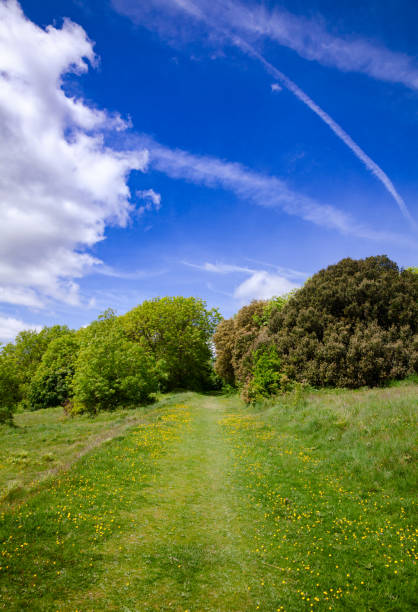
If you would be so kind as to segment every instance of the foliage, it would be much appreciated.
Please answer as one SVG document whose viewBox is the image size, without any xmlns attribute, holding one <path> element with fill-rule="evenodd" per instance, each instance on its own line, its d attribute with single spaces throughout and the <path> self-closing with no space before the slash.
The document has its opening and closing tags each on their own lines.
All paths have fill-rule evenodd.
<svg viewBox="0 0 418 612">
<path fill-rule="evenodd" d="M 253 356 L 253 364 L 252 375 L 248 380 L 243 389 L 242 398 L 248 403 L 253 403 L 261 399 L 278 393 L 281 391 L 288 391 L 291 387 L 291 383 L 287 375 L 283 372 L 281 362 L 275 346 L 271 346 L 263 350 L 263 349 L 256 350 Z"/>
<path fill-rule="evenodd" d="M 235 385 L 235 376 L 233 364 L 233 352 L 235 344 L 235 330 L 234 319 L 223 319 L 217 327 L 213 338 L 216 349 L 216 358 L 214 366 L 216 373 L 224 380 L 227 385 Z"/>
<path fill-rule="evenodd" d="M 112 311 L 108 311 L 84 330 L 81 336 L 81 346 L 75 365 L 75 373 L 73 382 L 74 402 L 76 411 L 95 413 L 101 410 L 112 410 L 119 406 L 141 404 L 150 401 L 150 394 L 158 390 L 159 381 L 163 376 L 162 364 L 157 362 L 153 355 L 142 346 L 130 340 L 126 335 L 120 319 L 119 320 Z"/>
<path fill-rule="evenodd" d="M 212 353 L 211 348 L 212 335 L 221 318 L 217 309 L 207 310 L 205 301 L 192 297 L 164 297 L 145 301 L 122 317 L 124 327 L 129 338 L 137 343 L 147 351 L 153 354 L 156 361 L 164 360 L 167 372 L 167 378 L 165 382 L 165 390 L 171 390 L 176 388 L 199 389 L 207 386 L 211 370 Z"/>
<path fill-rule="evenodd" d="M 59 337 L 69 333 L 69 328 L 65 326 L 56 325 L 51 327 L 44 327 L 41 331 L 31 330 L 26 330 L 21 332 L 17 335 L 14 344 L 10 343 L 3 347 L 2 353 L 11 363 L 14 371 L 14 375 L 18 381 L 19 389 L 17 401 L 21 401 L 24 407 L 28 407 L 28 395 L 30 383 L 35 373 L 50 342 Z"/>
<path fill-rule="evenodd" d="M 19 397 L 19 387 L 13 362 L 5 355 L 0 353 L 0 423 L 10 423 Z"/>
<path fill-rule="evenodd" d="M 74 332 L 70 332 L 51 341 L 43 356 L 40 364 L 36 372 L 29 385 L 28 397 L 31 409 L 38 409 L 64 405 L 71 395 L 72 389 L 72 381 L 74 376 L 75 364 L 79 348 L 79 340 L 77 336 Z"/>
<path fill-rule="evenodd" d="M 260 327 L 268 325 L 269 322 L 273 314 L 277 312 L 281 312 L 291 296 L 295 294 L 296 290 L 292 290 L 287 294 L 280 296 L 276 296 L 268 300 L 264 303 L 264 307 L 261 315 L 257 314 L 254 315 L 254 319 L 257 324 Z"/>
<path fill-rule="evenodd" d="M 216 349 L 215 371 L 227 383 L 233 385 L 244 384 L 251 373 L 253 364 L 254 343 L 262 326 L 263 315 L 267 302 L 254 300 L 248 305 L 242 307 L 232 319 L 222 321 L 218 326 L 213 338 Z"/>
<path fill-rule="evenodd" d="M 274 391 L 277 385 L 272 374 L 276 366 L 277 377 L 283 370 L 291 380 L 318 386 L 356 387 L 381 385 L 393 379 L 402 379 L 418 370 L 418 277 L 413 270 L 400 270 L 397 265 L 384 255 L 360 260 L 345 259 L 319 272 L 309 279 L 302 288 L 282 298 L 275 298 L 266 303 L 256 302 L 242 308 L 235 317 L 222 323 L 216 331 L 214 338 L 217 354 L 215 369 L 226 382 L 242 385 L 246 400 Z M 275 365 L 264 355 L 271 355 L 272 346 L 279 362 Z"/>
<path fill-rule="evenodd" d="M 277 348 L 287 372 L 294 378 L 318 386 L 336 386 L 359 387 L 365 385 L 376 386 L 396 378 L 403 378 L 418 368 L 418 277 L 409 271 L 400 271 L 397 265 L 384 255 L 360 260 L 345 259 L 315 274 L 289 301 L 285 308 L 270 319 L 269 328 L 271 340 Z"/>
</svg>

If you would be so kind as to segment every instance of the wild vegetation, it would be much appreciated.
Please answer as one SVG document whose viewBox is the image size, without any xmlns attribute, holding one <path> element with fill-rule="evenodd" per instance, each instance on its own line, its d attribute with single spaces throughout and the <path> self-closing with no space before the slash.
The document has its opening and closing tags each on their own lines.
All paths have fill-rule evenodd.
<svg viewBox="0 0 418 612">
<path fill-rule="evenodd" d="M 7 345 L 0 351 L 0 422 L 10 422 L 17 408 L 34 410 L 64 405 L 70 413 L 91 413 L 150 402 L 157 392 L 180 388 L 198 390 L 212 388 L 215 383 L 210 344 L 213 333 L 221 317 L 216 309 L 208 310 L 204 301 L 191 297 L 165 297 L 146 301 L 120 318 L 110 309 L 87 327 L 74 332 L 65 326 L 46 327 L 40 331 L 24 331 L 17 336 L 15 342 Z"/>
<path fill-rule="evenodd" d="M 215 370 L 225 381 L 240 388 L 245 400 L 250 401 L 288 389 L 296 383 L 320 387 L 345 387 L 380 386 L 391 380 L 401 379 L 418 371 L 418 275 L 412 270 L 402 270 L 384 255 L 360 260 L 345 259 L 317 273 L 287 299 L 279 298 L 264 302 L 257 301 L 241 309 L 235 317 L 225 321 L 218 327 L 214 337 L 217 355 Z"/>
</svg>

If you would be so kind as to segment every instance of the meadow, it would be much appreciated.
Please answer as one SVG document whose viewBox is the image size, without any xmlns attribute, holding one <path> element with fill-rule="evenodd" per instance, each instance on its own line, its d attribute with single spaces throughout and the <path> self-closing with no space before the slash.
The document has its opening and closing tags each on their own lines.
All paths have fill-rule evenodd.
<svg viewBox="0 0 418 612">
<path fill-rule="evenodd" d="M 15 427 L 1 426 L 0 491 L 0 610 L 174 610 L 178 611 L 315 610 L 416 610 L 416 427 L 418 388 L 414 380 L 375 390 L 294 392 L 248 407 L 235 395 L 168 394 L 148 408 L 70 417 L 57 408 L 16 414 Z"/>
</svg>

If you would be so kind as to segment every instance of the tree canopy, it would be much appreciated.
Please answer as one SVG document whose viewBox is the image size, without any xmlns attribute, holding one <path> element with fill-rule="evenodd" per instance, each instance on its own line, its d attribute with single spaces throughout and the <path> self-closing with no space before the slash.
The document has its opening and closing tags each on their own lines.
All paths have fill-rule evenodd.
<svg viewBox="0 0 418 612">
<path fill-rule="evenodd" d="M 195 389 L 200 389 L 206 385 L 210 374 L 212 357 L 211 344 L 213 333 L 221 318 L 217 309 L 207 310 L 205 301 L 192 297 L 163 297 L 145 301 L 130 311 L 121 318 L 128 337 L 138 343 L 153 354 L 156 360 L 164 360 L 167 373 L 165 388 L 171 390 L 176 388 Z"/>
</svg>

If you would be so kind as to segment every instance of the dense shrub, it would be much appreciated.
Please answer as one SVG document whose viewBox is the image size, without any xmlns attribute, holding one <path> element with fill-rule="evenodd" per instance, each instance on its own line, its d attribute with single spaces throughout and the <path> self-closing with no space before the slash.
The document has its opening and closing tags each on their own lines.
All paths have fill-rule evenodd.
<svg viewBox="0 0 418 612">
<path fill-rule="evenodd" d="M 416 370 L 418 355 L 417 348 L 418 316 L 418 277 L 411 272 L 399 270 L 398 266 L 384 255 L 360 260 L 345 259 L 315 274 L 289 301 L 283 310 L 274 314 L 268 323 L 269 337 L 276 347 L 288 374 L 297 380 L 320 386 L 343 386 L 354 387 L 380 385 L 391 379 L 404 377 Z"/>
<path fill-rule="evenodd" d="M 214 367 L 215 371 L 227 385 L 235 385 L 235 376 L 233 364 L 233 352 L 235 344 L 235 327 L 233 319 L 223 319 L 217 327 L 213 338 L 216 349 L 216 359 Z"/>
<path fill-rule="evenodd" d="M 266 327 L 273 314 L 282 310 L 291 295 L 287 295 L 265 300 L 254 300 L 248 305 L 242 307 L 235 316 L 230 319 L 224 320 L 218 325 L 214 335 L 214 340 L 216 351 L 215 372 L 228 384 L 247 388 L 253 375 L 257 354 L 259 358 L 272 344 L 271 338 L 266 332 Z M 244 396 L 248 391 L 244 390 Z"/>
<path fill-rule="evenodd" d="M 34 376 L 30 382 L 28 396 L 30 408 L 34 410 L 44 408 L 58 406 L 63 406 L 70 397 L 72 393 L 72 384 L 79 347 L 79 340 L 77 336 L 74 332 L 70 332 L 51 341 L 43 356 L 40 364 Z"/>
<path fill-rule="evenodd" d="M 112 312 L 108 312 L 82 332 L 80 350 L 75 365 L 75 373 L 73 382 L 74 406 L 76 411 L 85 411 L 93 413 L 103 410 L 110 410 L 122 405 L 126 406 L 147 403 L 150 399 L 150 395 L 158 390 L 158 386 L 163 374 L 163 368 L 161 363 L 157 363 L 153 355 L 138 343 L 132 341 L 127 337 L 121 322 Z"/>
<path fill-rule="evenodd" d="M 211 364 L 212 358 L 211 343 L 213 333 L 221 318 L 217 309 L 208 310 L 204 301 L 191 297 L 165 297 L 145 301 L 122 317 L 122 321 L 128 337 L 143 347 L 148 352 L 154 355 L 156 361 L 164 360 L 166 366 L 167 374 L 165 389 L 170 390 L 177 388 L 198 389 L 204 388 L 209 384 L 212 368 Z"/>
<path fill-rule="evenodd" d="M 384 255 L 360 260 L 345 259 L 317 273 L 300 289 L 284 299 L 276 298 L 264 304 L 255 302 L 241 309 L 237 315 L 219 326 L 214 337 L 217 352 L 216 371 L 228 382 L 232 381 L 242 387 L 245 399 L 251 400 L 258 395 L 272 393 L 289 379 L 317 386 L 359 387 L 380 385 L 392 379 L 401 379 L 418 370 L 418 276 L 414 270 L 400 270 L 397 265 Z"/>
</svg>

